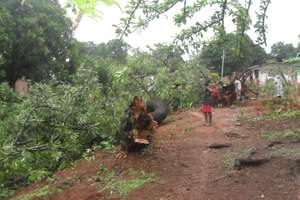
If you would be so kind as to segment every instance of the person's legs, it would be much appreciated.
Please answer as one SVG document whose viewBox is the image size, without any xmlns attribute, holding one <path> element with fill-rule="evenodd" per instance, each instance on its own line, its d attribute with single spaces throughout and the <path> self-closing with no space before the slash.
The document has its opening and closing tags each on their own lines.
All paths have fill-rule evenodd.
<svg viewBox="0 0 300 200">
<path fill-rule="evenodd" d="M 235 87 L 236 99 L 237 100 L 239 101 L 240 99 L 240 90 L 236 88 Z"/>
<path fill-rule="evenodd" d="M 239 102 L 241 99 L 241 90 L 238 90 L 238 98 L 237 96 Z"/>
<path fill-rule="evenodd" d="M 205 124 L 205 126 L 207 126 L 209 122 L 209 117 L 207 112 L 204 112 Z"/>
<path fill-rule="evenodd" d="M 214 96 L 212 96 L 212 99 L 213 103 L 212 101 L 213 105 L 211 106 L 216 107 L 217 103 L 217 98 Z"/>
<path fill-rule="evenodd" d="M 212 112 L 207 113 L 208 115 L 208 125 L 211 126 L 212 124 Z"/>
</svg>

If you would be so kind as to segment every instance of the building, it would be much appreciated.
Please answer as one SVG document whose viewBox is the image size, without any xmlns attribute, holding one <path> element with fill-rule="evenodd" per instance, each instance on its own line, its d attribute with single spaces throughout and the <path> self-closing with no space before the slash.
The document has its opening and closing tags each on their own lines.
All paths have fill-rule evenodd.
<svg viewBox="0 0 300 200">
<path fill-rule="evenodd" d="M 249 78 L 255 80 L 260 84 L 264 84 L 265 83 L 269 80 L 275 79 L 275 77 L 279 75 L 282 78 L 284 74 L 284 77 L 286 81 L 290 81 L 296 83 L 300 83 L 300 64 L 295 63 L 291 64 L 287 63 L 278 63 L 274 62 L 276 63 L 267 63 L 259 65 L 252 66 L 248 68 L 247 73 Z"/>
</svg>

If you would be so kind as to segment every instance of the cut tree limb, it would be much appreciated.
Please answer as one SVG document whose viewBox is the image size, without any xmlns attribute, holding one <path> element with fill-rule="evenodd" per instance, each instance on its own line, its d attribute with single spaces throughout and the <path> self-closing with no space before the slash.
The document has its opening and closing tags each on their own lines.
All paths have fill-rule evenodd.
<svg viewBox="0 0 300 200">
<path fill-rule="evenodd" d="M 212 144 L 208 146 L 208 148 L 215 149 L 217 149 L 228 148 L 232 146 L 232 144 L 224 143 L 225 144 L 220 144 L 214 143 L 216 144 Z"/>
<path fill-rule="evenodd" d="M 270 159 L 262 158 L 264 159 L 235 159 L 234 164 L 234 168 L 238 170 L 239 170 L 243 167 L 254 166 L 258 166 L 266 163 L 270 161 Z"/>
</svg>

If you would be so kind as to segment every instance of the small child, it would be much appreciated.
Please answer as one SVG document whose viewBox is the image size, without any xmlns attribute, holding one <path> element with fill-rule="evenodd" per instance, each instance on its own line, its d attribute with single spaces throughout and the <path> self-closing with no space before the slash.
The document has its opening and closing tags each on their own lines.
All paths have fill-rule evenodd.
<svg viewBox="0 0 300 200">
<path fill-rule="evenodd" d="M 208 87 L 206 87 L 203 98 L 202 105 L 202 111 L 204 115 L 205 121 L 205 126 L 211 126 L 212 122 L 212 97 L 211 92 Z"/>
</svg>

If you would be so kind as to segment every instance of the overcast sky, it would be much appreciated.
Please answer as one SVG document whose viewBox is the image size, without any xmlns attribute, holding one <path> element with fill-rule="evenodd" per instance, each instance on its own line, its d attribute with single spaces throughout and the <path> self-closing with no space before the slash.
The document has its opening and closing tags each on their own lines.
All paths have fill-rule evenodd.
<svg viewBox="0 0 300 200">
<path fill-rule="evenodd" d="M 268 17 L 267 22 L 268 26 L 267 41 L 268 45 L 267 49 L 270 49 L 270 46 L 275 43 L 281 41 L 288 43 L 292 43 L 295 45 L 299 42 L 298 35 L 300 35 L 300 28 L 299 24 L 300 16 L 300 0 L 273 0 L 268 11 Z M 103 13 L 103 18 L 97 21 L 84 17 L 81 23 L 75 34 L 76 38 L 81 41 L 92 41 L 96 43 L 106 42 L 116 37 L 115 30 L 112 26 L 114 24 L 118 24 L 119 20 L 123 13 L 116 7 L 114 8 L 109 8 L 100 8 Z M 144 48 L 148 45 L 152 45 L 161 42 L 171 42 L 178 31 L 177 27 L 173 25 L 172 17 L 164 17 L 158 20 L 153 21 L 149 28 L 140 33 L 135 33 L 124 39 L 132 46 Z M 126 0 L 122 0 L 123 7 L 126 3 Z"/>
</svg>

